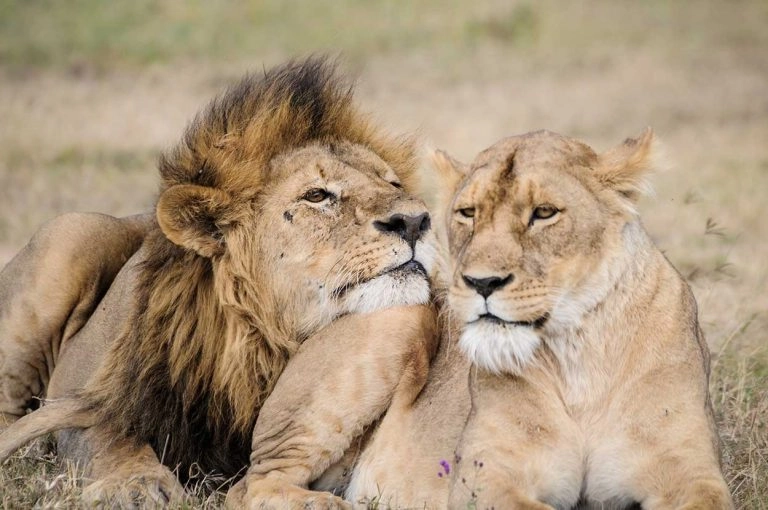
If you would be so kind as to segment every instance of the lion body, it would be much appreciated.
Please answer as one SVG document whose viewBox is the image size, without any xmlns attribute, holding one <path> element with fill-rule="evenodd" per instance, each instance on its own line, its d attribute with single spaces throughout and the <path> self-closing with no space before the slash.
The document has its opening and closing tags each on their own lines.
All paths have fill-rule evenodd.
<svg viewBox="0 0 768 510">
<path fill-rule="evenodd" d="M 120 306 L 113 307 L 108 304 L 123 300 L 118 295 L 127 277 L 118 278 L 120 285 L 113 285 L 118 275 L 140 246 L 151 223 L 149 215 L 119 218 L 93 213 L 70 213 L 51 220 L 38 231 L 30 242 L 0 273 L 0 374 L 2 426 L 18 419 L 41 397 L 56 398 L 71 395 L 74 390 L 82 388 L 85 382 L 96 370 L 115 335 L 104 329 L 120 322 Z"/>
<path fill-rule="evenodd" d="M 647 172 L 653 165 L 651 132 L 599 156 L 582 143 L 543 131 L 506 139 L 480 154 L 469 168 L 438 155 L 437 162 L 453 187 L 447 217 L 452 269 L 444 315 L 448 318 L 440 350 L 460 349 L 471 362 L 471 369 L 459 364 L 436 365 L 417 401 L 408 409 L 386 415 L 379 428 L 387 433 L 372 439 L 375 461 L 363 465 L 351 500 L 389 502 L 403 507 L 472 508 L 626 508 L 639 503 L 644 508 L 732 508 L 732 503 L 719 468 L 719 449 L 708 390 L 709 352 L 698 325 L 696 304 L 691 290 L 646 234 L 633 207 Z M 444 383 L 458 374 L 468 383 L 468 393 Z"/>
<path fill-rule="evenodd" d="M 248 77 L 219 97 L 191 123 L 181 142 L 160 160 L 161 187 L 156 214 L 131 231 L 132 220 L 104 219 L 118 226 L 110 236 L 75 216 L 65 229 L 51 229 L 56 240 L 67 239 L 71 231 L 82 231 L 74 245 L 41 247 L 34 242 L 2 272 L 3 296 L 2 337 L 4 401 L 0 402 L 11 422 L 22 415 L 31 398 L 74 395 L 94 425 L 68 438 L 69 450 L 84 453 L 94 470 L 96 495 L 123 497 L 128 480 L 148 480 L 150 497 L 177 493 L 178 484 L 158 460 L 177 470 L 182 482 L 196 472 L 235 476 L 248 465 L 251 434 L 260 409 L 289 361 L 302 344 L 342 315 L 347 317 L 332 329 L 334 339 L 369 329 L 354 327 L 356 320 L 369 321 L 378 314 L 415 326 L 402 331 L 420 336 L 412 343 L 406 338 L 381 345 L 400 368 L 387 374 L 397 382 L 399 375 L 421 383 L 428 364 L 415 366 L 392 346 L 430 351 L 422 325 L 430 298 L 429 277 L 435 263 L 426 207 L 406 193 L 414 189 L 414 148 L 408 140 L 383 137 L 352 107 L 350 90 L 322 59 L 310 59 L 271 70 L 261 77 Z M 50 320 L 51 330 L 67 329 L 63 340 L 17 313 L 44 310 L 46 301 L 65 310 Z M 106 266 L 95 290 L 77 307 L 78 294 L 89 287 L 76 275 Z M 341 435 L 357 435 L 384 410 L 392 395 L 384 395 L 362 421 Z M 46 275 L 52 280 L 24 280 L 60 256 L 67 259 Z M 322 461 L 327 466 L 339 458 L 354 437 L 347 437 L 334 457 Z M 39 358 L 34 373 L 20 373 L 20 368 Z M 122 230 L 130 230 L 122 244 L 113 244 Z M 51 372 L 58 386 L 46 385 Z M 30 340 L 30 333 L 48 333 Z M 79 253 L 94 253 L 81 261 Z"/>
</svg>

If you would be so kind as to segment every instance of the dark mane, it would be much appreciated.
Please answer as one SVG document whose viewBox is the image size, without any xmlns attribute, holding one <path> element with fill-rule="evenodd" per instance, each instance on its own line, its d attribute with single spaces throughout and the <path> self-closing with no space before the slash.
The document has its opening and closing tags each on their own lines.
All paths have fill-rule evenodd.
<svg viewBox="0 0 768 510">
<path fill-rule="evenodd" d="M 407 177 L 414 172 L 413 148 L 410 139 L 394 140 L 381 136 L 370 124 L 366 116 L 359 113 L 354 106 L 352 84 L 338 75 L 336 65 L 323 58 L 316 57 L 301 61 L 294 61 L 261 74 L 247 75 L 216 98 L 189 124 L 181 142 L 162 156 L 159 164 L 163 188 L 176 184 L 187 183 L 234 189 L 246 178 L 240 165 L 231 164 L 247 162 L 248 170 L 255 179 L 266 170 L 267 163 L 280 153 L 315 142 L 329 142 L 344 140 L 366 146 L 392 165 L 399 175 Z"/>
</svg>

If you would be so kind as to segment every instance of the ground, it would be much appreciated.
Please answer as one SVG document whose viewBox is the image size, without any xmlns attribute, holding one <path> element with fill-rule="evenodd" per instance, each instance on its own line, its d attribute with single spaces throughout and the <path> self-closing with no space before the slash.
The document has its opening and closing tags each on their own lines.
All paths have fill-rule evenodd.
<svg viewBox="0 0 768 510">
<path fill-rule="evenodd" d="M 768 3 L 762 0 L 614 2 L 607 0 L 520 2 L 499 1 L 363 2 L 355 0 L 307 2 L 270 0 L 256 3 L 120 1 L 79 0 L 65 3 L 0 0 L 0 265 L 8 261 L 43 221 L 65 211 L 99 211 L 122 216 L 151 208 L 157 183 L 155 163 L 158 153 L 177 139 L 189 117 L 222 86 L 248 70 L 255 72 L 293 56 L 324 50 L 340 54 L 344 67 L 358 78 L 359 102 L 393 131 L 416 131 L 427 145 L 442 148 L 465 160 L 503 136 L 544 128 L 583 139 L 602 150 L 651 125 L 664 143 L 670 167 L 654 176 L 655 195 L 641 202 L 641 212 L 654 239 L 692 285 L 700 307 L 700 318 L 714 356 L 711 387 L 724 446 L 724 469 L 739 508 L 768 509 L 768 236 L 768 57 Z M 0 469 L 0 501 L 4 507 L 72 505 L 78 489 L 71 472 L 34 448 Z M 212 498 L 198 505 L 216 508 L 221 499 Z"/>
</svg>

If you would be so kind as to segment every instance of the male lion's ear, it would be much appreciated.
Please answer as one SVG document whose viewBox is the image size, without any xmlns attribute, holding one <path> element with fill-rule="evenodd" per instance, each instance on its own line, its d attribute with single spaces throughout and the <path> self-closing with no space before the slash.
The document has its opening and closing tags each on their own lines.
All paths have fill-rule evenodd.
<svg viewBox="0 0 768 510">
<path fill-rule="evenodd" d="M 205 257 L 212 257 L 223 253 L 225 245 L 222 227 L 229 223 L 228 217 L 232 208 L 232 200 L 229 194 L 221 190 L 195 185 L 182 184 L 171 187 L 162 193 L 158 202 L 156 212 L 158 223 L 165 236 L 175 244 L 192 250 Z"/>
<path fill-rule="evenodd" d="M 656 168 L 658 156 L 656 148 L 655 136 L 652 129 L 648 126 L 638 138 L 628 138 L 622 144 L 607 151 L 600 156 L 596 175 L 603 183 L 634 202 L 638 200 L 640 196 L 652 191 L 647 180 L 649 172 Z"/>
</svg>

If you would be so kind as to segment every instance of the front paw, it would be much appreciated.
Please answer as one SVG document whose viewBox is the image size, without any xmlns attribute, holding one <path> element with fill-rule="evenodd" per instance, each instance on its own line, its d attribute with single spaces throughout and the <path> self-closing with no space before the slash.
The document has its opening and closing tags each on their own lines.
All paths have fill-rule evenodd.
<svg viewBox="0 0 768 510">
<path fill-rule="evenodd" d="M 352 510 L 353 506 L 342 499 L 327 492 L 318 492 L 305 489 L 279 481 L 263 478 L 255 480 L 249 480 L 243 479 L 232 487 L 226 497 L 226 507 L 230 509 L 270 510 Z"/>
<path fill-rule="evenodd" d="M 125 475 L 117 472 L 96 480 L 85 487 L 82 494 L 83 505 L 90 508 L 140 509 L 147 508 L 167 507 L 172 504 L 182 504 L 188 501 L 187 495 L 175 475 L 164 465 L 156 468 L 144 470 L 138 474 Z"/>
</svg>

